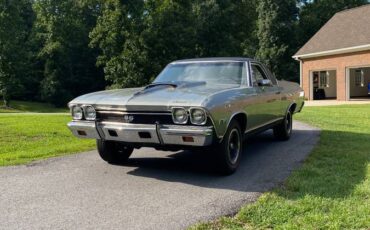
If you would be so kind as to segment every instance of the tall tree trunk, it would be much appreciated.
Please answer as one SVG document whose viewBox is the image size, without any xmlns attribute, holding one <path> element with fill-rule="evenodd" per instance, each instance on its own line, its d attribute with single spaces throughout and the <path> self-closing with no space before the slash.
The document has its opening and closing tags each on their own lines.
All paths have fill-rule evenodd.
<svg viewBox="0 0 370 230">
<path fill-rule="evenodd" d="M 3 89 L 2 92 L 4 107 L 10 107 L 10 97 L 7 92 L 7 89 Z"/>
<path fill-rule="evenodd" d="M 6 108 L 10 107 L 10 101 L 4 97 L 3 102 L 4 100 L 4 105 Z"/>
</svg>

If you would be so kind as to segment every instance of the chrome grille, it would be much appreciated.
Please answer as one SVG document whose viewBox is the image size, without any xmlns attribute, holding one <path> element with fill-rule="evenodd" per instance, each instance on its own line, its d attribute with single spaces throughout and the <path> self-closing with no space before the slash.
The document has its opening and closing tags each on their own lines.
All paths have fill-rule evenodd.
<svg viewBox="0 0 370 230">
<path fill-rule="evenodd" d="M 97 111 L 97 120 L 99 121 L 118 122 L 126 123 L 139 124 L 156 124 L 154 123 L 163 124 L 173 124 L 171 112 L 130 112 L 108 111 Z"/>
</svg>

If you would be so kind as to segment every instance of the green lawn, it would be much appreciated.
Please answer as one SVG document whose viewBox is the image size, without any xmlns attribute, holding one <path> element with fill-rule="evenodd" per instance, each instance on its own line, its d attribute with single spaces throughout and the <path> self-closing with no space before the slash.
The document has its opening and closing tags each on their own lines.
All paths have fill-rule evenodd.
<svg viewBox="0 0 370 230">
<path fill-rule="evenodd" d="M 295 117 L 300 120 L 314 125 L 322 129 L 321 138 L 319 143 L 300 169 L 296 170 L 287 180 L 284 185 L 270 192 L 264 194 L 254 203 L 243 207 L 235 217 L 225 217 L 213 222 L 197 225 L 193 229 L 370 229 L 370 105 L 354 105 L 352 106 L 324 107 L 308 107 L 300 114 Z"/>
<path fill-rule="evenodd" d="M 70 115 L 52 114 L 24 114 L 0 114 L 0 166 L 12 165 L 26 163 L 35 160 L 74 153 L 92 149 L 96 146 L 94 140 L 84 140 L 78 139 L 71 134 L 66 125 L 71 119 Z"/>
<path fill-rule="evenodd" d="M 18 113 L 23 112 L 44 113 L 65 113 L 69 112 L 68 108 L 57 108 L 50 104 L 44 103 L 35 102 L 17 101 L 11 101 L 10 104 L 11 109 L 5 109 L 4 106 L 2 99 L 0 102 L 0 113 Z"/>
</svg>

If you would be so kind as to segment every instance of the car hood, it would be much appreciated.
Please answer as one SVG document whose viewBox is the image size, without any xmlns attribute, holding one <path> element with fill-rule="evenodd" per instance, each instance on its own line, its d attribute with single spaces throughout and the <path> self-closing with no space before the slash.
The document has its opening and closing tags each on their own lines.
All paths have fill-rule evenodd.
<svg viewBox="0 0 370 230">
<path fill-rule="evenodd" d="M 80 96 L 70 102 L 69 105 L 82 105 L 86 104 L 93 105 L 99 109 L 115 109 L 113 108 L 131 111 L 168 111 L 171 107 L 182 106 L 188 107 L 195 106 L 202 106 L 210 96 L 221 91 L 239 87 L 236 85 L 219 85 L 211 84 L 213 85 L 201 84 L 187 83 L 185 84 L 181 84 L 176 87 L 169 85 L 159 85 L 146 88 L 130 88 L 113 90 L 101 91 Z"/>
</svg>

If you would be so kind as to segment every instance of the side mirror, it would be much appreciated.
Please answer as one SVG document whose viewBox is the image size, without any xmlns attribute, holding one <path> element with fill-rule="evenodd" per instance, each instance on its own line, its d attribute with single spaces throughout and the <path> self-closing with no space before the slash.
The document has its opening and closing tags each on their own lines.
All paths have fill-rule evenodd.
<svg viewBox="0 0 370 230">
<path fill-rule="evenodd" d="M 272 84 L 271 80 L 267 79 L 261 79 L 257 81 L 258 86 L 272 86 Z"/>
</svg>

